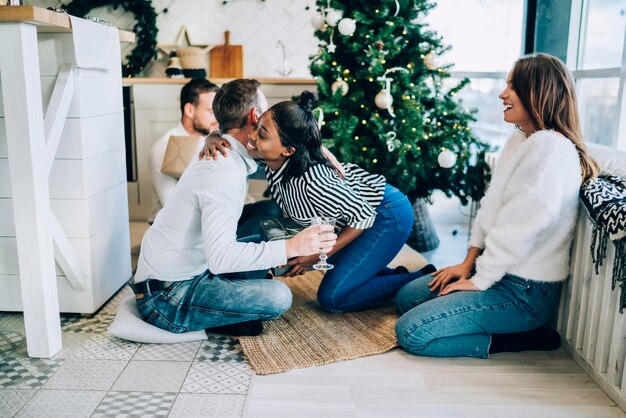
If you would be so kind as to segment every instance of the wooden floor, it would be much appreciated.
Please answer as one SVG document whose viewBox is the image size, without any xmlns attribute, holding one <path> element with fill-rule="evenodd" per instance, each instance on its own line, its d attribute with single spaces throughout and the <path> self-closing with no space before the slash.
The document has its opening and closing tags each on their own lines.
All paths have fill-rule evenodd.
<svg viewBox="0 0 626 418">
<path fill-rule="evenodd" d="M 244 418 L 269 417 L 322 417 L 326 418 L 371 417 L 540 417 L 586 417 L 593 418 L 626 416 L 562 349 L 552 352 L 503 353 L 495 355 L 489 360 L 455 358 L 447 359 L 416 357 L 397 349 L 385 354 L 268 376 L 254 376 L 248 395 Z"/>
</svg>

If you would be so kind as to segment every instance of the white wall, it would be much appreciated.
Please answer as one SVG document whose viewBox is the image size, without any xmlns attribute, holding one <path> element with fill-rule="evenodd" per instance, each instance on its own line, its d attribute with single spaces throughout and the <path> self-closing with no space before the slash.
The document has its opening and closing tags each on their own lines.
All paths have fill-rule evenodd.
<svg viewBox="0 0 626 418">
<path fill-rule="evenodd" d="M 314 0 L 230 0 L 225 6 L 221 0 L 153 0 L 153 5 L 157 13 L 167 7 L 168 13 L 160 13 L 156 22 L 159 30 L 157 42 L 172 45 L 182 25 L 188 28 L 193 43 L 200 44 L 223 44 L 223 31 L 231 30 L 231 44 L 239 44 L 244 46 L 244 77 L 279 77 L 276 69 L 282 67 L 282 51 L 275 45 L 280 39 L 285 43 L 288 62 L 294 70 L 289 77 L 310 77 L 308 66 L 308 56 L 317 52 L 317 40 L 313 35 L 313 29 L 309 22 L 314 10 Z M 99 8 L 91 11 L 90 15 L 103 18 L 122 29 L 131 29 L 134 22 L 133 14 L 123 12 L 121 8 L 115 11 L 108 8 Z M 59 7 L 68 1 L 42 0 L 25 0 L 26 4 L 44 7 L 52 6 Z M 151 76 L 162 76 L 163 62 L 153 67 Z M 311 10 L 305 10 L 305 6 L 311 6 Z"/>
</svg>

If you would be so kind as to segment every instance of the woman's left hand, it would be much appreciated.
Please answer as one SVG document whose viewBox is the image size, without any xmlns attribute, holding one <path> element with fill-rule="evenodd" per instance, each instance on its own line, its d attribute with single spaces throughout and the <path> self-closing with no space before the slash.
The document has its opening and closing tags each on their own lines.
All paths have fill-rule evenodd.
<svg viewBox="0 0 626 418">
<path fill-rule="evenodd" d="M 286 265 L 289 266 L 294 266 L 289 270 L 282 276 L 287 277 L 291 277 L 300 275 L 305 273 L 311 266 L 319 261 L 319 255 L 316 254 L 308 256 L 300 256 L 288 261 Z"/>
<path fill-rule="evenodd" d="M 327 160 L 328 160 L 330 164 L 337 172 L 340 178 L 343 179 L 345 178 L 346 174 L 344 169 L 340 162 L 337 159 L 326 147 L 322 146 L 322 153 Z"/>
<path fill-rule="evenodd" d="M 443 296 L 456 291 L 476 291 L 480 290 L 475 286 L 471 280 L 467 279 L 460 279 L 444 287 L 439 294 L 439 296 Z"/>
<path fill-rule="evenodd" d="M 226 152 L 226 148 L 232 150 L 232 146 L 230 144 L 227 140 L 222 138 L 219 131 L 214 131 L 205 137 L 205 146 L 201 151 L 199 155 L 200 160 L 204 159 L 211 160 L 209 159 L 218 160 L 218 153 L 227 158 L 228 158 L 228 153 Z"/>
</svg>

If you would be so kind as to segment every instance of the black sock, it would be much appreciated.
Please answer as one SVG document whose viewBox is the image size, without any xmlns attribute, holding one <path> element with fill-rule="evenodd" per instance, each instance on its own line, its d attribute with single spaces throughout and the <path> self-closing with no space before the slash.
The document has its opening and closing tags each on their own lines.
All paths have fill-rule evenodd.
<svg viewBox="0 0 626 418">
<path fill-rule="evenodd" d="M 428 264 L 421 268 L 421 269 L 414 272 L 412 273 L 423 275 L 431 274 L 437 270 L 432 264 Z M 404 274 L 409 273 L 409 270 L 404 266 L 397 266 L 394 270 L 395 275 L 396 274 Z"/>
<path fill-rule="evenodd" d="M 409 271 L 405 266 L 399 265 L 401 266 L 398 266 L 393 269 L 395 275 L 396 274 L 404 274 L 409 273 Z"/>
<path fill-rule="evenodd" d="M 431 264 L 428 264 L 421 269 L 420 270 L 421 276 L 433 273 L 437 270 L 435 266 Z"/>
<path fill-rule="evenodd" d="M 543 326 L 530 331 L 505 334 L 493 334 L 491 344 L 489 351 L 491 353 L 505 352 L 534 351 L 550 351 L 559 348 L 561 344 L 560 336 L 554 329 Z"/>
<path fill-rule="evenodd" d="M 206 329 L 207 332 L 211 332 L 216 333 L 233 336 L 256 336 L 260 335 L 263 331 L 263 325 L 262 320 L 251 320 L 253 321 L 248 321 L 232 324 L 215 327 Z"/>
</svg>

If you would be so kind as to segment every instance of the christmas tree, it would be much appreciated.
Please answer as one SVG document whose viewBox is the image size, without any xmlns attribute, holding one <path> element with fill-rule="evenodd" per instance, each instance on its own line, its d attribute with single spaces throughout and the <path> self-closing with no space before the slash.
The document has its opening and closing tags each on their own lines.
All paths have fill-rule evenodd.
<svg viewBox="0 0 626 418">
<path fill-rule="evenodd" d="M 429 29 L 423 18 L 435 4 L 426 0 L 317 0 L 317 11 L 311 19 L 320 47 L 318 53 L 311 57 L 310 69 L 317 82 L 320 106 L 323 111 L 322 133 L 327 145 L 341 160 L 356 163 L 370 172 L 383 174 L 389 183 L 401 189 L 412 200 L 430 197 L 434 190 L 440 190 L 449 196 L 456 195 L 463 204 L 482 198 L 489 171 L 483 157 L 489 146 L 475 137 L 468 126 L 474 119 L 473 112 L 464 110 L 455 95 L 470 81 L 466 79 L 452 85 L 448 66 L 437 66 L 437 58 L 447 50 L 440 35 Z"/>
</svg>

